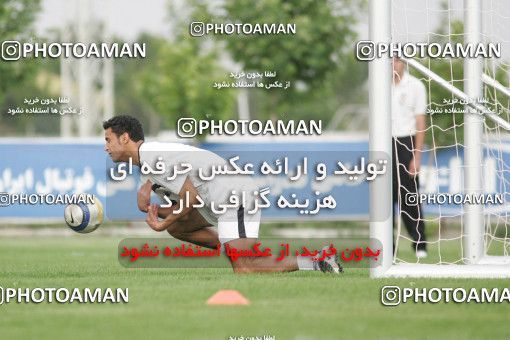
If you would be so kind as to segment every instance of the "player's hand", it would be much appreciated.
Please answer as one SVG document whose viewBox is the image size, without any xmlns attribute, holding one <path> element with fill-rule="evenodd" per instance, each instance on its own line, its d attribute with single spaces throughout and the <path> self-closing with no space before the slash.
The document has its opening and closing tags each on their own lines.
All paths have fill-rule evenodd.
<svg viewBox="0 0 510 340">
<path fill-rule="evenodd" d="M 159 221 L 158 216 L 158 208 L 159 208 L 157 204 L 153 204 L 149 206 L 146 219 L 146 223 L 154 230 L 159 232 L 164 230 L 166 229 L 163 224 L 163 223 Z"/>
<path fill-rule="evenodd" d="M 409 175 L 413 177 L 417 176 L 419 172 L 419 168 L 420 166 L 419 161 L 418 161 L 413 157 L 410 162 L 408 167 Z"/>
</svg>

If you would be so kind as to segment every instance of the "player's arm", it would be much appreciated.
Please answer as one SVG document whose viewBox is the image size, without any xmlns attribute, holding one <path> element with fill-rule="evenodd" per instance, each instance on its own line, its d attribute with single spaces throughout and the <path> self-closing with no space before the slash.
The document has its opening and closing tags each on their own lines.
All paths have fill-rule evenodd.
<svg viewBox="0 0 510 340">
<path fill-rule="evenodd" d="M 198 192 L 188 177 L 186 179 L 179 193 L 179 203 L 167 209 L 170 209 L 168 215 L 161 221 L 158 220 L 158 213 L 160 208 L 156 203 L 149 206 L 146 223 L 154 230 L 159 232 L 165 230 L 172 225 L 172 224 L 188 215 L 193 209 L 193 205 L 199 202 L 197 198 Z M 181 210 L 178 214 L 174 213 L 174 210 Z M 188 193 L 189 200 L 187 203 L 187 194 Z"/>
<path fill-rule="evenodd" d="M 175 204 L 171 207 L 164 207 L 159 206 L 157 212 L 158 217 L 165 219 L 168 215 L 173 214 L 173 212 L 176 208 Z M 187 215 L 181 216 L 179 219 L 179 221 L 184 221 L 188 220 L 189 216 L 189 214 Z"/>
<path fill-rule="evenodd" d="M 150 204 L 150 199 L 152 183 L 148 179 L 145 184 L 142 185 L 138 191 L 137 196 L 137 201 L 138 209 L 143 212 L 148 212 L 148 211 Z"/>
<path fill-rule="evenodd" d="M 420 115 L 416 116 L 416 132 L 417 130 L 415 137 L 415 152 L 414 156 L 415 158 L 419 157 L 421 160 L 421 155 L 423 148 L 425 136 L 426 122 L 426 117 L 423 113 L 423 115 Z"/>
<path fill-rule="evenodd" d="M 138 209 L 143 212 L 147 213 L 149 209 L 150 205 L 150 200 L 152 189 L 152 184 L 149 179 L 148 181 L 139 188 L 137 195 L 137 201 Z M 174 208 L 167 208 L 159 207 L 158 212 L 158 216 L 161 218 L 166 218 L 170 214 L 171 214 Z M 186 220 L 186 217 L 180 219 L 182 220 Z"/>
</svg>

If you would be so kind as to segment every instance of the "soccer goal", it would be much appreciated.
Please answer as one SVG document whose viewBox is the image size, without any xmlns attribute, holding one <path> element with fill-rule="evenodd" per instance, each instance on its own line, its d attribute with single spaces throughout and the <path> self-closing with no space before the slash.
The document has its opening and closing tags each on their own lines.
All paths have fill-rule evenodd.
<svg viewBox="0 0 510 340">
<path fill-rule="evenodd" d="M 391 168 L 385 176 L 370 184 L 370 236 L 375 245 L 382 246 L 382 257 L 371 269 L 371 277 L 435 277 L 510 278 L 510 116 L 509 112 L 510 92 L 505 84 L 509 81 L 508 65 L 501 59 L 466 58 L 462 59 L 403 58 L 409 73 L 420 79 L 427 89 L 426 139 L 420 171 L 420 193 L 438 194 L 443 193 L 478 196 L 489 193 L 498 195 L 504 199 L 502 204 L 490 204 L 470 201 L 459 204 L 429 204 L 423 207 L 424 213 L 420 217 L 425 223 L 428 252 L 427 258 L 418 258 L 410 251 L 412 242 L 399 217 L 400 211 L 393 217 L 392 183 Z M 428 9 L 430 1 L 426 1 L 427 11 L 422 14 L 426 16 L 444 15 L 446 26 L 425 34 L 426 41 L 452 42 L 460 39 L 467 44 L 506 39 L 496 31 L 510 24 L 504 10 L 503 1 L 486 1 L 478 0 L 465 0 L 462 8 L 455 13 L 447 7 L 439 10 Z M 369 147 L 375 161 L 382 151 L 391 159 L 392 151 L 392 59 L 386 56 L 369 61 L 369 104 L 370 108 L 369 129 Z M 369 0 L 369 39 L 376 44 L 389 44 L 399 37 L 404 41 L 414 30 L 408 26 L 400 31 L 393 19 L 395 14 L 407 25 L 405 16 L 415 9 L 406 8 L 409 2 L 393 0 Z M 482 23 L 490 15 L 489 22 Z M 452 2 L 445 1 L 446 7 Z"/>
</svg>

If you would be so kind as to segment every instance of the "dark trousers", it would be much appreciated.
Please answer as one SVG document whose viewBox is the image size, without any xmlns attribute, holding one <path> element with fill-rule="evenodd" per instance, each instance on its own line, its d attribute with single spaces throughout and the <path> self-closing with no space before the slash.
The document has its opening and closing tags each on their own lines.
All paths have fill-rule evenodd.
<svg viewBox="0 0 510 340">
<path fill-rule="evenodd" d="M 412 201 L 409 197 L 406 200 L 406 194 L 414 195 L 418 194 L 419 184 L 419 177 L 410 175 L 408 170 L 409 164 L 413 158 L 414 142 L 414 136 L 407 137 L 398 137 L 392 139 L 393 148 L 392 149 L 393 164 L 392 168 L 393 174 L 393 207 L 394 225 L 395 227 L 398 216 L 395 216 L 395 203 L 399 204 L 399 210 L 404 224 L 409 234 L 413 240 L 413 249 L 418 250 L 426 250 L 425 235 L 425 228 L 421 206 L 420 204 L 415 205 L 407 204 L 407 200 Z"/>
</svg>

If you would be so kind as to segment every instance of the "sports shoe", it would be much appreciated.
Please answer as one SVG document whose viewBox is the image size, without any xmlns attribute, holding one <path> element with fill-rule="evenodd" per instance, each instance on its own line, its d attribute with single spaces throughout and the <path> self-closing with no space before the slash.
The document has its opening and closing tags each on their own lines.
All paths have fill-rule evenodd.
<svg viewBox="0 0 510 340">
<path fill-rule="evenodd" d="M 418 259 L 422 259 L 426 258 L 428 254 L 426 250 L 417 250 L 416 252 L 416 256 Z"/>
<path fill-rule="evenodd" d="M 333 256 L 327 256 L 322 260 L 318 260 L 323 256 L 323 252 L 328 252 L 329 246 L 324 246 L 321 251 L 313 260 L 314 270 L 320 270 L 325 273 L 334 273 L 338 274 L 343 272 L 343 268 L 340 263 L 338 253 Z"/>
</svg>

